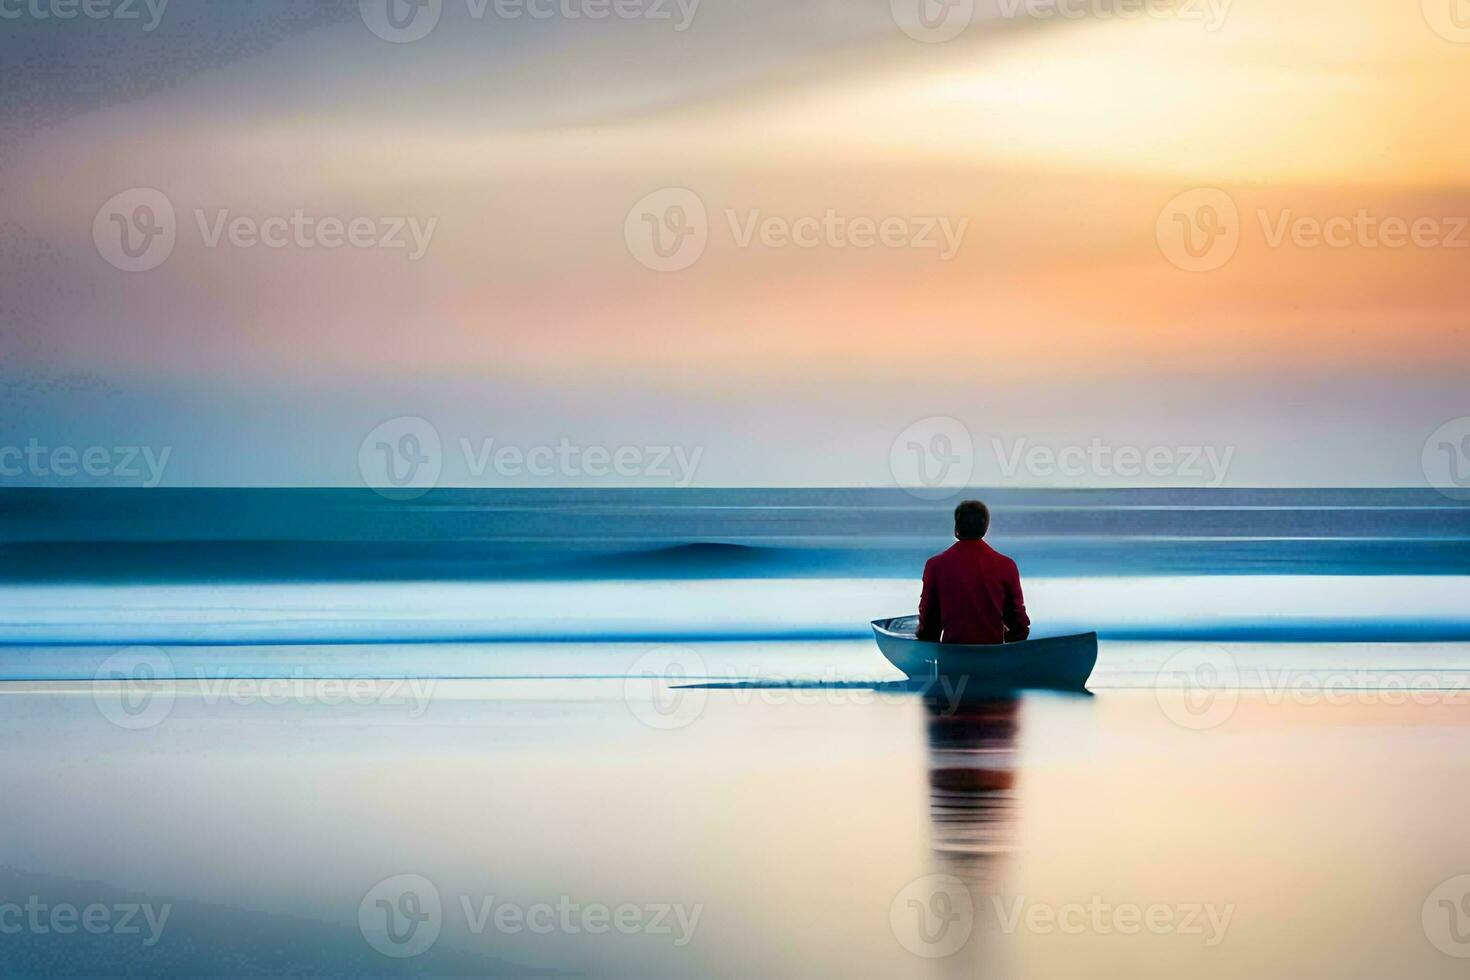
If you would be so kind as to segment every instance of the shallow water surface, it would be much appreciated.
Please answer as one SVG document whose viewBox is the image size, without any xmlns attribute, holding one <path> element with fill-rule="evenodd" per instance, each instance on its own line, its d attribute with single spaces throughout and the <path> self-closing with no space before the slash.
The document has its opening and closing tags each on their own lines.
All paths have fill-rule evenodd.
<svg viewBox="0 0 1470 980">
<path fill-rule="evenodd" d="M 802 665 L 735 690 L 665 683 L 628 668 L 629 649 L 561 650 L 561 659 L 585 658 L 583 676 L 440 681 L 414 695 L 382 686 L 328 696 L 310 683 L 273 689 L 222 688 L 193 677 L 120 709 L 114 693 L 71 682 L 10 683 L 0 688 L 0 862 L 4 901 L 61 906 L 152 909 L 163 928 L 63 934 L 45 916 L 0 942 L 7 972 L 458 974 L 997 976 L 1460 976 L 1470 947 L 1457 876 L 1470 872 L 1470 715 L 1454 669 L 1470 663 L 1462 647 L 1381 647 L 1383 662 L 1437 665 L 1442 683 L 1417 694 L 1328 682 L 1345 657 L 1321 646 L 1278 650 L 1275 662 L 1298 664 L 1291 684 L 1164 692 L 1143 681 L 1172 655 L 1166 646 L 1107 647 L 1094 696 L 1037 695 L 984 703 L 830 684 L 839 675 L 883 680 L 870 645 L 696 646 L 708 663 Z M 1225 649 L 1246 668 L 1272 651 L 1238 647 Z"/>
</svg>

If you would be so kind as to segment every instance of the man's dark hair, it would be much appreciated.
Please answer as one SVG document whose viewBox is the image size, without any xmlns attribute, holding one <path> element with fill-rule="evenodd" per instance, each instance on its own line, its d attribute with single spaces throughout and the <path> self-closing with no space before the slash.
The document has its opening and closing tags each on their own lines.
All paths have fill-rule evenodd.
<svg viewBox="0 0 1470 980">
<path fill-rule="evenodd" d="M 978 540 L 984 537 L 990 525 L 990 513 L 987 505 L 978 500 L 965 500 L 957 506 L 954 513 L 955 535 L 959 540 Z"/>
</svg>

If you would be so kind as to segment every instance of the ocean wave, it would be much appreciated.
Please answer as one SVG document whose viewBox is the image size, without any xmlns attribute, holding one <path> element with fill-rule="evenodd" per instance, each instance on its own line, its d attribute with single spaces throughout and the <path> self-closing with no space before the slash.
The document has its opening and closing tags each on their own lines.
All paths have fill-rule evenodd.
<svg viewBox="0 0 1470 980">
<path fill-rule="evenodd" d="M 867 637 L 869 620 L 912 611 L 917 599 L 918 583 L 908 579 L 650 580 L 620 582 L 404 583 L 22 586 L 0 591 L 0 645 L 211 645 L 547 642 L 664 642 L 845 639 Z M 1094 630 L 1109 639 L 1433 641 L 1470 639 L 1470 579 L 1459 577 L 1260 576 L 1256 577 L 1146 577 L 1127 579 L 1043 579 L 1027 582 L 1028 603 L 1037 636 Z"/>
<path fill-rule="evenodd" d="M 85 582 L 130 583 L 405 581 L 605 581 L 662 579 L 896 578 L 917 576 L 926 557 L 948 546 L 951 501 L 927 502 L 897 490 L 438 490 L 410 503 L 388 501 L 364 489 L 202 489 L 145 491 L 0 489 L 0 582 Z M 1139 490 L 1087 491 L 986 490 L 995 516 L 993 543 L 1019 561 L 1025 576 L 1050 578 L 1185 575 L 1470 575 L 1470 502 L 1455 502 L 1429 489 L 1401 490 Z"/>
<path fill-rule="evenodd" d="M 413 581 L 608 581 L 653 579 L 888 578 L 918 575 L 926 558 L 947 546 L 942 536 L 861 540 L 840 545 L 828 540 L 789 540 L 783 544 L 699 540 L 629 545 L 591 539 L 523 541 L 228 541 L 0 542 L 0 583 L 80 582 L 115 583 Z M 1001 534 L 992 543 L 1016 559 L 1027 577 L 1135 577 L 1145 575 L 1470 575 L 1470 542 L 1459 538 L 1383 537 L 1346 538 L 1165 536 L 1026 536 Z"/>
</svg>

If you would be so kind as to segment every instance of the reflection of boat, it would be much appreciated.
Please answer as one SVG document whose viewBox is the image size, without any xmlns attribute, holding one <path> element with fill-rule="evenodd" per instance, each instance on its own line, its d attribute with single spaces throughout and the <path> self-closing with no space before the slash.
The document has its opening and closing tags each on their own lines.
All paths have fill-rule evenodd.
<svg viewBox="0 0 1470 980">
<path fill-rule="evenodd" d="M 989 860 L 1014 849 L 1015 795 L 1019 702 L 1011 698 L 951 703 L 940 697 L 925 698 L 929 765 L 931 841 L 935 850 L 949 856 L 953 872 L 964 878 L 987 877 Z"/>
<path fill-rule="evenodd" d="M 1091 633 L 994 645 L 943 644 L 916 639 L 917 616 L 904 616 L 871 622 L 879 649 L 891 663 L 911 678 L 922 679 L 937 675 L 969 677 L 971 690 L 1012 691 L 1031 689 L 1082 690 L 1097 660 L 1097 633 Z"/>
</svg>

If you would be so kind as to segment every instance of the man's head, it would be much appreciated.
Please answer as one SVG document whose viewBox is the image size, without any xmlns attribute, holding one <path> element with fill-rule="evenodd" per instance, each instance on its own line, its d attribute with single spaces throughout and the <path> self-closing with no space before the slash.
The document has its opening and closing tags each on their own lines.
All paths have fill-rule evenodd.
<svg viewBox="0 0 1470 980">
<path fill-rule="evenodd" d="M 982 539 L 987 532 L 990 524 L 990 514 L 987 506 L 979 500 L 965 500 L 956 507 L 954 514 L 955 528 L 954 532 L 957 539 L 964 541 Z"/>
</svg>

